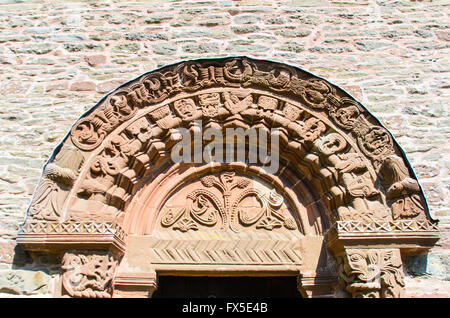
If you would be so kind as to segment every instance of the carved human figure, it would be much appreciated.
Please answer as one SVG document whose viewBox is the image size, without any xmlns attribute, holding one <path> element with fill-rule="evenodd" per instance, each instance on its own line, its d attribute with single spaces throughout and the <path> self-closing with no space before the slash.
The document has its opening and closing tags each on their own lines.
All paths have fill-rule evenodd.
<svg viewBox="0 0 450 318">
<path fill-rule="evenodd" d="M 218 93 L 209 93 L 205 94 L 202 94 L 198 95 L 199 103 L 200 106 L 204 117 L 214 117 L 220 114 L 221 101 L 220 100 L 220 94 Z"/>
<path fill-rule="evenodd" d="M 253 103 L 253 98 L 252 94 L 246 91 L 247 92 L 232 91 L 234 92 L 228 91 L 224 91 L 222 94 L 224 101 L 224 105 L 226 109 L 230 111 L 231 114 L 237 114 L 241 112 L 250 107 Z"/>
<path fill-rule="evenodd" d="M 135 155 L 138 151 L 142 150 L 143 146 L 150 140 L 153 135 L 153 133 L 151 129 L 150 124 L 146 118 L 142 117 L 128 126 L 125 130 L 132 138 L 129 143 L 129 155 Z"/>
<path fill-rule="evenodd" d="M 347 146 L 346 140 L 340 135 L 336 133 L 331 133 L 318 140 L 315 145 L 337 171 L 339 176 L 339 181 L 345 188 L 351 199 L 352 203 L 352 207 L 342 206 L 338 208 L 339 215 L 342 220 L 349 219 L 361 218 L 365 220 L 372 220 L 378 218 L 385 218 L 386 214 L 382 205 L 376 201 L 368 201 L 372 198 L 375 198 L 381 193 L 375 188 L 374 183 L 368 170 L 366 161 L 359 153 L 351 152 L 341 153 Z"/>
<path fill-rule="evenodd" d="M 130 152 L 130 147 L 127 141 L 119 136 L 115 136 L 117 137 L 108 142 L 102 154 L 95 157 L 91 165 L 89 173 L 78 191 L 78 195 L 84 198 L 90 199 L 103 202 L 105 201 L 105 195 L 110 188 L 114 185 L 115 178 L 119 171 L 126 166 L 127 159 L 126 154 Z"/>
<path fill-rule="evenodd" d="M 181 119 L 173 116 L 172 112 L 170 109 L 169 105 L 164 105 L 164 106 L 157 108 L 149 113 L 149 114 L 152 119 L 161 129 L 166 130 L 174 127 L 178 125 L 181 121 Z"/>
<path fill-rule="evenodd" d="M 259 96 L 257 105 L 261 108 L 265 110 L 270 110 L 272 111 L 277 109 L 278 107 L 278 99 L 268 96 L 262 95 L 260 96 Z"/>
<path fill-rule="evenodd" d="M 121 117 L 121 121 L 124 121 L 130 118 L 134 114 L 135 110 L 132 106 L 128 104 L 127 100 L 125 95 L 116 95 L 111 97 L 111 101 L 110 102 L 113 109 L 116 114 Z"/>
<path fill-rule="evenodd" d="M 409 173 L 402 159 L 394 154 L 386 157 L 382 164 L 380 171 L 380 178 L 382 183 L 386 190 L 386 196 L 391 206 L 392 213 L 394 219 L 409 218 L 413 218 L 420 215 L 424 218 L 424 210 L 423 203 L 420 196 L 420 188 L 418 182 L 409 176 Z"/>
<path fill-rule="evenodd" d="M 326 127 L 324 123 L 318 119 L 314 117 L 309 117 L 304 123 L 300 131 L 297 132 L 299 136 L 300 139 L 308 144 L 310 144 L 314 142 L 320 136 L 326 131 Z"/>
</svg>

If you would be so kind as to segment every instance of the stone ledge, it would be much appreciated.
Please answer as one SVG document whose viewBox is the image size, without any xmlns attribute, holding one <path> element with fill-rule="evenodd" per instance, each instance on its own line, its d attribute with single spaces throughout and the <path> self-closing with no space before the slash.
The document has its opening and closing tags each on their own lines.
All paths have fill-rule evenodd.
<svg viewBox="0 0 450 318">
<path fill-rule="evenodd" d="M 33 251 L 59 251 L 69 249 L 75 249 L 79 248 L 87 250 L 96 249 L 107 249 L 111 248 L 121 253 L 125 252 L 125 243 L 127 236 L 121 227 L 117 224 L 106 222 L 99 223 L 95 222 L 32 222 L 23 224 L 20 228 L 17 239 L 17 243 L 23 245 L 26 250 Z"/>
<path fill-rule="evenodd" d="M 389 248 L 401 248 L 402 254 L 409 255 L 413 255 L 427 250 L 433 247 L 440 237 L 437 223 L 426 220 L 410 220 L 380 221 L 368 223 L 360 221 L 338 221 L 332 225 L 325 235 L 328 248 L 334 251 L 341 250 L 345 248 L 362 248 L 366 247 Z"/>
</svg>

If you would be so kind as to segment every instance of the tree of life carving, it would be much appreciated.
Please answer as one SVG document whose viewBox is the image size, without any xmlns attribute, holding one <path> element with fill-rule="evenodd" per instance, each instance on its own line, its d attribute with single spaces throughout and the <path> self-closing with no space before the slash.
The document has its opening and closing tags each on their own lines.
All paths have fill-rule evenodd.
<svg viewBox="0 0 450 318">
<path fill-rule="evenodd" d="M 186 206 L 178 207 L 165 207 L 162 213 L 161 226 L 184 232 L 191 230 L 198 230 L 201 226 L 212 227 L 220 222 L 220 229 L 224 231 L 228 228 L 235 232 L 239 232 L 238 223 L 242 226 L 247 228 L 253 226 L 257 229 L 271 230 L 284 227 L 289 230 L 297 230 L 297 225 L 291 216 L 282 209 L 284 198 L 274 189 L 265 192 L 250 186 L 251 181 L 245 177 L 236 176 L 233 171 L 227 171 L 217 175 L 209 175 L 202 177 L 200 181 L 204 188 L 196 189 L 186 195 Z M 219 189 L 222 198 L 209 189 L 214 188 Z"/>
</svg>

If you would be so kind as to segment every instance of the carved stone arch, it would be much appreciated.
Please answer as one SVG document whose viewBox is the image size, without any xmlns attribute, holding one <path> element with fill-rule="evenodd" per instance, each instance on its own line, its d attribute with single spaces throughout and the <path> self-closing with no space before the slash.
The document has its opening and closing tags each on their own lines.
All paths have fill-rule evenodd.
<svg viewBox="0 0 450 318">
<path fill-rule="evenodd" d="M 181 62 L 144 74 L 112 91 L 77 121 L 47 163 L 18 235 L 18 242 L 32 252 L 63 252 L 62 291 L 72 297 L 99 297 L 149 295 L 157 286 L 157 276 L 171 273 L 180 274 L 269 275 L 297 275 L 299 289 L 303 296 L 399 297 L 404 284 L 400 254 L 410 254 L 431 248 L 438 239 L 436 222 L 431 219 L 423 192 L 404 153 L 392 136 L 366 108 L 337 86 L 296 67 L 275 62 L 239 57 Z M 208 127 L 224 135 L 228 128 L 253 130 L 258 139 L 243 138 L 245 160 L 226 163 L 207 162 L 194 151 L 186 162 L 175 163 L 170 153 L 183 141 L 201 136 Z M 280 141 L 271 149 L 271 155 L 278 154 L 279 168 L 271 172 L 268 164 L 250 160 L 253 145 L 260 152 L 264 150 L 263 138 Z M 229 144 L 236 148 L 240 142 L 234 139 Z M 196 144 L 188 142 L 195 151 Z"/>
</svg>

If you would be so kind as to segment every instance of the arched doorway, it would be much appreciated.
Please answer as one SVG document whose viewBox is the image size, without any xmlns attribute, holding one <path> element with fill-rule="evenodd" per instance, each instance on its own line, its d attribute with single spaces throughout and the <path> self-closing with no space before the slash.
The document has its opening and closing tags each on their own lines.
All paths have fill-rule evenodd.
<svg viewBox="0 0 450 318">
<path fill-rule="evenodd" d="M 31 252 L 62 253 L 61 295 L 76 297 L 150 297 L 158 287 L 158 277 L 180 276 L 227 277 L 296 277 L 298 291 L 305 297 L 400 297 L 404 286 L 401 255 L 415 253 L 431 248 L 438 238 L 436 224 L 430 217 L 424 195 L 404 154 L 391 135 L 364 107 L 341 89 L 298 68 L 279 63 L 238 57 L 182 62 L 147 73 L 111 92 L 77 121 L 46 165 L 17 240 Z"/>
</svg>

